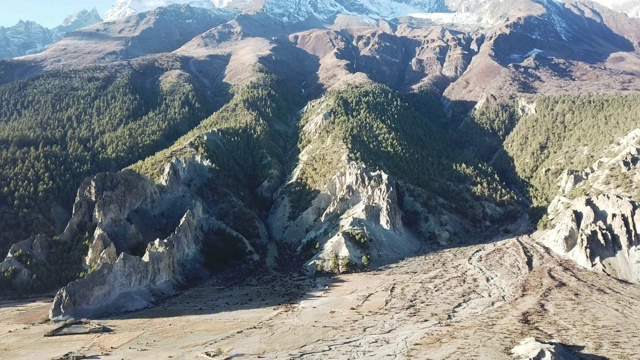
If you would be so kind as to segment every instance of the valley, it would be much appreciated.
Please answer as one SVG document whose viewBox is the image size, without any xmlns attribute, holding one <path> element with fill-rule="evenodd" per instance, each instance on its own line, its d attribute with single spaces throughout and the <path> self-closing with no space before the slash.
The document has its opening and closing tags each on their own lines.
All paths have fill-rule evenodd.
<svg viewBox="0 0 640 360">
<path fill-rule="evenodd" d="M 299 359 L 403 358 L 434 359 L 637 359 L 640 268 L 640 24 L 633 2 L 600 3 L 580 0 L 330 0 L 306 1 L 117 0 L 101 20 L 96 11 L 82 12 L 64 22 L 70 31 L 51 43 L 0 61 L 0 254 L 0 337 L 0 357 L 20 359 L 124 358 Z M 17 26 L 8 40 L 29 39 L 29 28 Z M 47 336 L 51 334 L 87 330 L 83 335 Z"/>
</svg>

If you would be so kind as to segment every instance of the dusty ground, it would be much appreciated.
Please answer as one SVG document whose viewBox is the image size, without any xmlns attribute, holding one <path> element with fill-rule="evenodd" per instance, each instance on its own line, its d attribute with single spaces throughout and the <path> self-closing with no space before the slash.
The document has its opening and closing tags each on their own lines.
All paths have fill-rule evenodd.
<svg viewBox="0 0 640 360">
<path fill-rule="evenodd" d="M 378 271 L 312 280 L 269 273 L 223 286 L 213 282 L 189 290 L 152 309 L 100 320 L 115 331 L 107 334 L 44 338 L 43 334 L 55 327 L 44 322 L 49 305 L 46 301 L 23 303 L 0 303 L 0 359 L 49 359 L 73 351 L 103 359 L 137 359 L 198 358 L 243 359 L 267 358 L 298 359 L 409 358 L 430 359 L 510 359 L 509 350 L 525 337 L 534 336 L 542 340 L 553 340 L 582 349 L 582 353 L 603 356 L 612 359 L 640 359 L 640 286 L 623 283 L 610 278 L 583 270 L 569 262 L 557 259 L 527 236 L 487 244 L 451 249 L 410 259 Z"/>
</svg>

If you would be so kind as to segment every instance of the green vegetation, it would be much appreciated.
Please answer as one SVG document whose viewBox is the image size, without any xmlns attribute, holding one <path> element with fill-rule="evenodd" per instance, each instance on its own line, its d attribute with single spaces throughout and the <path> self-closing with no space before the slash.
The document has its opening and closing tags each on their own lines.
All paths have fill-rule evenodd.
<svg viewBox="0 0 640 360">
<path fill-rule="evenodd" d="M 272 175 L 281 172 L 287 160 L 285 152 L 290 142 L 288 131 L 291 127 L 291 121 L 295 106 L 283 81 L 272 75 L 262 74 L 258 79 L 244 87 L 232 89 L 232 99 L 168 148 L 131 166 L 131 168 L 151 178 L 159 179 L 165 165 L 174 156 L 188 150 L 193 155 L 200 155 L 211 162 L 210 179 L 194 190 L 207 203 L 212 205 L 217 218 L 251 241 L 261 238 L 258 225 L 259 216 L 268 212 L 272 202 L 271 193 L 260 191 L 260 187 L 265 181 L 272 182 L 273 191 L 283 180 Z"/>
<path fill-rule="evenodd" d="M 349 240 L 356 245 L 361 248 L 365 249 L 369 247 L 369 240 L 361 229 L 351 229 L 347 231 L 346 230 L 345 234 L 348 240 Z"/>
<path fill-rule="evenodd" d="M 294 218 L 310 205 L 316 191 L 326 184 L 342 163 L 345 152 L 350 160 L 361 161 L 373 169 L 381 169 L 397 178 L 433 194 L 437 194 L 462 207 L 470 200 L 469 195 L 479 199 L 505 204 L 515 203 L 516 198 L 504 185 L 490 167 L 455 149 L 449 134 L 441 128 L 437 114 L 422 114 L 409 104 L 417 101 L 407 102 L 393 91 L 383 86 L 370 85 L 351 87 L 326 94 L 322 100 L 326 106 L 317 106 L 317 111 L 309 111 L 301 121 L 300 127 L 303 128 L 322 117 L 322 124 L 317 131 L 310 133 L 302 132 L 298 145 L 300 150 L 304 149 L 308 157 L 300 171 L 298 181 L 289 188 L 296 205 L 289 217 Z M 323 116 L 319 111 L 326 111 Z"/>
<path fill-rule="evenodd" d="M 340 260 L 337 254 L 333 252 L 330 255 L 328 271 L 332 273 L 338 274 L 340 271 Z"/>
<path fill-rule="evenodd" d="M 464 149 L 472 155 L 485 162 L 491 162 L 498 151 L 502 149 L 503 142 L 516 125 L 519 119 L 514 101 L 485 104 L 478 109 L 474 110 L 471 114 L 458 121 L 461 124 L 454 130 L 456 135 L 454 141 L 458 147 Z"/>
<path fill-rule="evenodd" d="M 12 271 L 0 273 L 0 278 L 6 279 L 6 289 L 23 291 L 27 293 L 40 293 L 52 290 L 78 278 L 86 274 L 83 264 L 83 259 L 89 248 L 89 241 L 95 229 L 93 225 L 80 224 L 75 237 L 69 242 L 60 240 L 55 237 L 44 245 L 48 248 L 46 259 L 36 259 L 31 255 L 20 250 L 13 255 L 15 259 L 25 266 L 32 274 L 32 276 L 25 289 L 13 289 L 13 283 L 8 280 L 13 278 L 16 270 Z"/>
<path fill-rule="evenodd" d="M 370 259 L 367 255 L 363 255 L 361 260 L 362 264 L 364 267 L 368 267 L 370 263 Z"/>
<path fill-rule="evenodd" d="M 501 163 L 513 162 L 515 175 L 530 185 L 526 189 L 535 206 L 545 207 L 558 192 L 557 179 L 565 169 L 586 169 L 597 159 L 603 156 L 603 151 L 615 141 L 640 125 L 640 95 L 582 95 L 580 96 L 564 96 L 542 97 L 537 100 L 536 114 L 523 117 L 506 139 L 504 145 L 506 152 L 502 154 Z M 629 185 L 628 179 L 622 176 L 619 181 L 619 185 L 625 187 Z"/>
<path fill-rule="evenodd" d="M 69 213 L 78 187 L 86 177 L 100 171 L 116 171 L 167 146 L 200 122 L 210 110 L 198 96 L 188 77 L 178 77 L 161 85 L 157 79 L 165 70 L 152 65 L 141 65 L 133 67 L 95 67 L 78 70 L 48 72 L 29 79 L 0 86 L 0 214 L 0 254 L 5 254 L 10 244 L 36 233 L 46 233 L 53 237 L 66 220 L 59 220 L 61 211 L 52 215 L 52 208 L 61 208 Z"/>
<path fill-rule="evenodd" d="M 202 249 L 202 253 L 204 265 L 208 270 L 213 271 L 219 270 L 232 263 L 245 259 L 248 254 L 247 249 L 242 239 L 226 230 L 219 228 L 218 229 L 206 231 L 203 238 Z"/>
</svg>

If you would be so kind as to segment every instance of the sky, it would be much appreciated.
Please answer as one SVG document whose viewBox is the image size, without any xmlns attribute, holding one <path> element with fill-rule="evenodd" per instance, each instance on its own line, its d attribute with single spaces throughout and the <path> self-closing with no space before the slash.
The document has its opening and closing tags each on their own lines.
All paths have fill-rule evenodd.
<svg viewBox="0 0 640 360">
<path fill-rule="evenodd" d="M 46 27 L 51 28 L 60 25 L 66 17 L 80 10 L 85 9 L 90 10 L 95 7 L 102 17 L 108 8 L 116 2 L 116 0 L 0 0 L 0 26 L 6 27 L 15 25 L 20 20 L 32 20 Z"/>
</svg>

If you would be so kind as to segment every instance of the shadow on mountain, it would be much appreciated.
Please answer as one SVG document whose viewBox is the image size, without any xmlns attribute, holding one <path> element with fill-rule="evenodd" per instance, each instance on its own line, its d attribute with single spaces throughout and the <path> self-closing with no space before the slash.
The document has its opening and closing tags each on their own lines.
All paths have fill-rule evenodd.
<svg viewBox="0 0 640 360">
<path fill-rule="evenodd" d="M 494 41 L 494 49 L 496 61 L 504 66 L 523 62 L 535 55 L 540 55 L 547 58 L 556 58 L 573 61 L 578 61 L 593 64 L 604 62 L 614 52 L 631 52 L 635 50 L 632 42 L 611 30 L 606 24 L 576 13 L 562 4 L 544 1 L 545 6 L 549 6 L 549 12 L 541 16 L 529 16 L 517 19 L 509 25 L 511 31 L 500 34 Z"/>
<path fill-rule="evenodd" d="M 32 62 L 21 60 L 2 60 L 0 63 L 0 86 L 11 82 L 23 80 L 27 78 L 38 74 L 43 71 L 43 65 Z"/>
<path fill-rule="evenodd" d="M 287 89 L 291 94 L 295 94 L 294 99 L 299 100 L 307 100 L 318 96 L 323 89 L 319 81 L 318 70 L 320 66 L 320 61 L 317 57 L 295 46 L 288 42 L 277 39 L 273 40 L 277 43 L 271 50 L 270 55 L 261 57 L 258 62 L 275 75 L 282 79 L 286 79 Z"/>
</svg>

